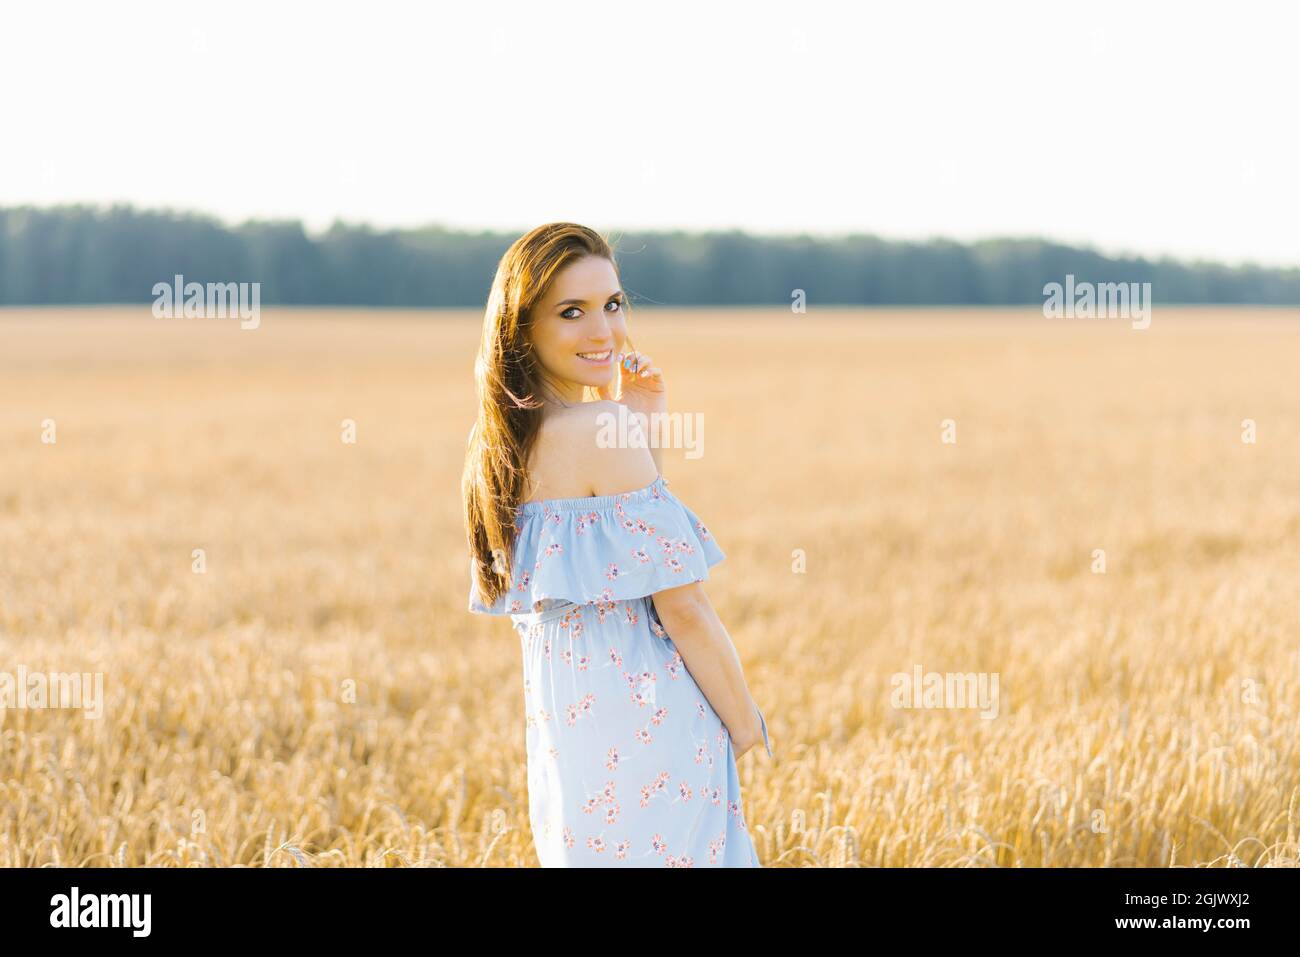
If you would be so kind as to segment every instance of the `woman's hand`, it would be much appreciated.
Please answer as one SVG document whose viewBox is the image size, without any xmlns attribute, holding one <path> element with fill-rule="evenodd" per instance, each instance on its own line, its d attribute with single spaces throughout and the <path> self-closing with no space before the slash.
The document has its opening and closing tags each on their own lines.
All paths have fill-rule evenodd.
<svg viewBox="0 0 1300 957">
<path fill-rule="evenodd" d="M 733 755 L 737 761 L 745 754 L 755 747 L 755 743 L 751 742 L 743 745 L 739 744 L 732 737 Z"/>
<path fill-rule="evenodd" d="M 649 356 L 635 351 L 618 354 L 619 386 L 617 397 L 611 384 L 597 389 L 601 398 L 618 401 L 628 406 L 629 410 L 646 413 L 666 411 L 666 387 L 661 370 L 655 366 Z"/>
</svg>

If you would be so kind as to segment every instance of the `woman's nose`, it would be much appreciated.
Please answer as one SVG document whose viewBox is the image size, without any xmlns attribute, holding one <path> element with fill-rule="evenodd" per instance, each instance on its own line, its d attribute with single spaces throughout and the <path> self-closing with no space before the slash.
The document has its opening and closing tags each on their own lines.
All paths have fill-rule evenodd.
<svg viewBox="0 0 1300 957">
<path fill-rule="evenodd" d="M 608 319 L 603 316 L 596 320 L 595 326 L 589 330 L 589 338 L 593 345 L 600 345 L 609 343 L 613 338 L 613 328 Z"/>
</svg>

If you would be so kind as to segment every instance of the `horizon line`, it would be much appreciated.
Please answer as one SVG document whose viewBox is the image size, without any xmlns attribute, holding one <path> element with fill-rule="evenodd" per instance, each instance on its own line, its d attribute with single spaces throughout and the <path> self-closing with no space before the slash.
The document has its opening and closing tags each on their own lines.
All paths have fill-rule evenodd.
<svg viewBox="0 0 1300 957">
<path fill-rule="evenodd" d="M 887 243 L 917 245 L 949 244 L 966 247 L 995 242 L 1039 243 L 1092 253 L 1111 259 L 1129 259 L 1156 263 L 1169 262 L 1190 266 L 1215 266 L 1237 270 L 1298 271 L 1300 263 L 1270 264 L 1247 258 L 1236 259 L 1191 257 L 1170 253 L 1139 252 L 1131 248 L 1105 247 L 1090 241 L 1075 241 L 1038 234 L 991 234 L 971 239 L 961 239 L 939 234 L 918 237 L 894 236 L 862 230 L 758 230 L 733 226 L 689 227 L 653 227 L 620 226 L 597 230 L 610 239 L 625 234 L 665 236 L 680 235 L 700 237 L 714 235 L 739 235 L 759 240 L 809 239 L 814 241 L 833 242 L 851 239 L 872 239 Z M 337 215 L 324 227 L 311 226 L 305 216 L 253 216 L 237 219 L 197 208 L 167 205 L 145 206 L 126 200 L 73 200 L 46 205 L 32 204 L 0 205 L 0 212 L 32 210 L 43 212 L 78 209 L 105 212 L 123 208 L 140 213 L 207 220 L 229 229 L 240 229 L 252 225 L 297 224 L 309 238 L 321 238 L 335 228 L 367 229 L 383 233 L 416 233 L 426 231 L 502 236 L 522 236 L 537 225 L 517 228 L 477 226 L 449 221 L 431 220 L 418 225 L 384 225 L 365 220 L 351 220 Z"/>
</svg>

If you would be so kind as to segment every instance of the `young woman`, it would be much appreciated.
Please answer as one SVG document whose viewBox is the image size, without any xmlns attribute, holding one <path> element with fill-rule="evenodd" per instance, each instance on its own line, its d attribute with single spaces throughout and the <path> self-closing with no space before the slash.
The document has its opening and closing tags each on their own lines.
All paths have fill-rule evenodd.
<svg viewBox="0 0 1300 957">
<path fill-rule="evenodd" d="M 666 412 L 664 375 L 646 356 L 628 350 L 627 307 L 611 247 L 598 233 L 570 222 L 536 227 L 505 252 L 491 288 L 475 369 L 479 412 L 470 436 L 462 487 L 471 563 L 470 612 L 509 615 L 522 641 L 530 826 L 541 866 L 760 866 L 744 817 L 736 760 L 761 741 L 772 756 L 765 719 L 748 691 L 736 651 L 700 583 L 725 555 L 701 520 L 672 494 L 661 471 L 661 449 L 645 432 L 613 443 L 602 429 L 623 414 Z"/>
</svg>

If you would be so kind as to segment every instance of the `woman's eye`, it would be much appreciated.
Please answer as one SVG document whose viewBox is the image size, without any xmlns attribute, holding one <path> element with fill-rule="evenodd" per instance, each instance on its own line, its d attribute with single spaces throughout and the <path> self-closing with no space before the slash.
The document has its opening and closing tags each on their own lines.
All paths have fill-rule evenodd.
<svg viewBox="0 0 1300 957">
<path fill-rule="evenodd" d="M 608 311 L 618 311 L 622 306 L 622 301 L 618 299 L 614 299 L 607 303 L 607 310 L 610 305 L 614 306 L 614 309 Z"/>
<path fill-rule="evenodd" d="M 577 318 L 576 316 L 570 316 L 566 314 L 572 311 L 577 311 L 577 306 L 571 306 L 560 313 L 561 317 L 566 319 L 570 319 Z"/>
</svg>

